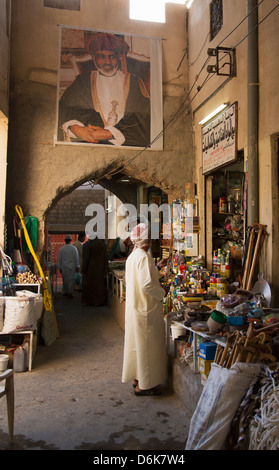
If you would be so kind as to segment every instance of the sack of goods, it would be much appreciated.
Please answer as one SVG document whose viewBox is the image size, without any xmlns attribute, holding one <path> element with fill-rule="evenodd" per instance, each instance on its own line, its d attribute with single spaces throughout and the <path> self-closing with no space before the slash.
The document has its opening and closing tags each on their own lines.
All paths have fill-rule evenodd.
<svg viewBox="0 0 279 470">
<path fill-rule="evenodd" d="M 43 297 L 41 294 L 37 294 L 27 291 L 19 291 L 16 296 L 9 296 L 5 297 L 4 308 L 4 316 L 2 333 L 15 333 L 28 330 L 37 330 L 37 323 L 42 313 L 43 305 Z"/>
</svg>

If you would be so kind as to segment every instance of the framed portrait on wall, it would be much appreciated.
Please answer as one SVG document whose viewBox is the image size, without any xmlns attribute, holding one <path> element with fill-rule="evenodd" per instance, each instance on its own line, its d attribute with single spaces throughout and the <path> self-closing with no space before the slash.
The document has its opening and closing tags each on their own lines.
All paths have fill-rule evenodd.
<svg viewBox="0 0 279 470">
<path fill-rule="evenodd" d="M 57 90 L 57 101 L 55 135 L 55 144 L 62 143 L 68 145 L 103 145 L 117 147 L 163 149 L 162 131 L 163 127 L 162 92 L 162 54 L 161 39 L 104 31 L 71 27 L 60 25 L 59 30 L 59 68 Z"/>
</svg>

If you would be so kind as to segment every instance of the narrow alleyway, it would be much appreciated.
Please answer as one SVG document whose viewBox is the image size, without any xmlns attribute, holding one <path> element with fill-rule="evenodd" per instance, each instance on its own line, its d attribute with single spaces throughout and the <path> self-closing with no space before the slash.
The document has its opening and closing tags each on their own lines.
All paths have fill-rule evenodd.
<svg viewBox="0 0 279 470">
<path fill-rule="evenodd" d="M 64 298 L 61 293 L 55 293 L 55 307 L 60 336 L 51 346 L 39 345 L 34 359 L 32 372 L 15 373 L 15 425 L 13 450 L 184 450 L 189 427 L 190 415 L 173 392 L 164 386 L 162 395 L 153 397 L 135 397 L 131 384 L 121 384 L 122 357 L 124 333 L 115 320 L 107 307 L 86 307 L 81 305 L 79 293 L 72 300 Z M 8 438 L 5 399 L 0 401 L 0 450 L 8 449 Z"/>
</svg>

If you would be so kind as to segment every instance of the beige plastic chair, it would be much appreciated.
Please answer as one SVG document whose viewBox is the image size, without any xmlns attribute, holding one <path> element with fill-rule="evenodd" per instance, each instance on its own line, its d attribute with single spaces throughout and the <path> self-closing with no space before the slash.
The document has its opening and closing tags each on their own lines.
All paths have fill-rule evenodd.
<svg viewBox="0 0 279 470">
<path fill-rule="evenodd" d="M 14 373 L 13 369 L 8 369 L 0 374 L 0 398 L 6 395 L 7 407 L 8 426 L 9 432 L 9 443 L 11 444 L 13 443 L 14 421 Z"/>
</svg>

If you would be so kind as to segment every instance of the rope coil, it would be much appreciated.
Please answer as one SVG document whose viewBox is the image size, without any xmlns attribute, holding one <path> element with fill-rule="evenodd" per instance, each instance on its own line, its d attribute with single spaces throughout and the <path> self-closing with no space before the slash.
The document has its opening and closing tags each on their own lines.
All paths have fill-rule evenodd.
<svg viewBox="0 0 279 470">
<path fill-rule="evenodd" d="M 254 418 L 250 425 L 250 441 L 249 450 L 279 450 L 279 386 L 271 375 L 266 383 L 262 386 L 260 394 L 260 405 Z"/>
</svg>

